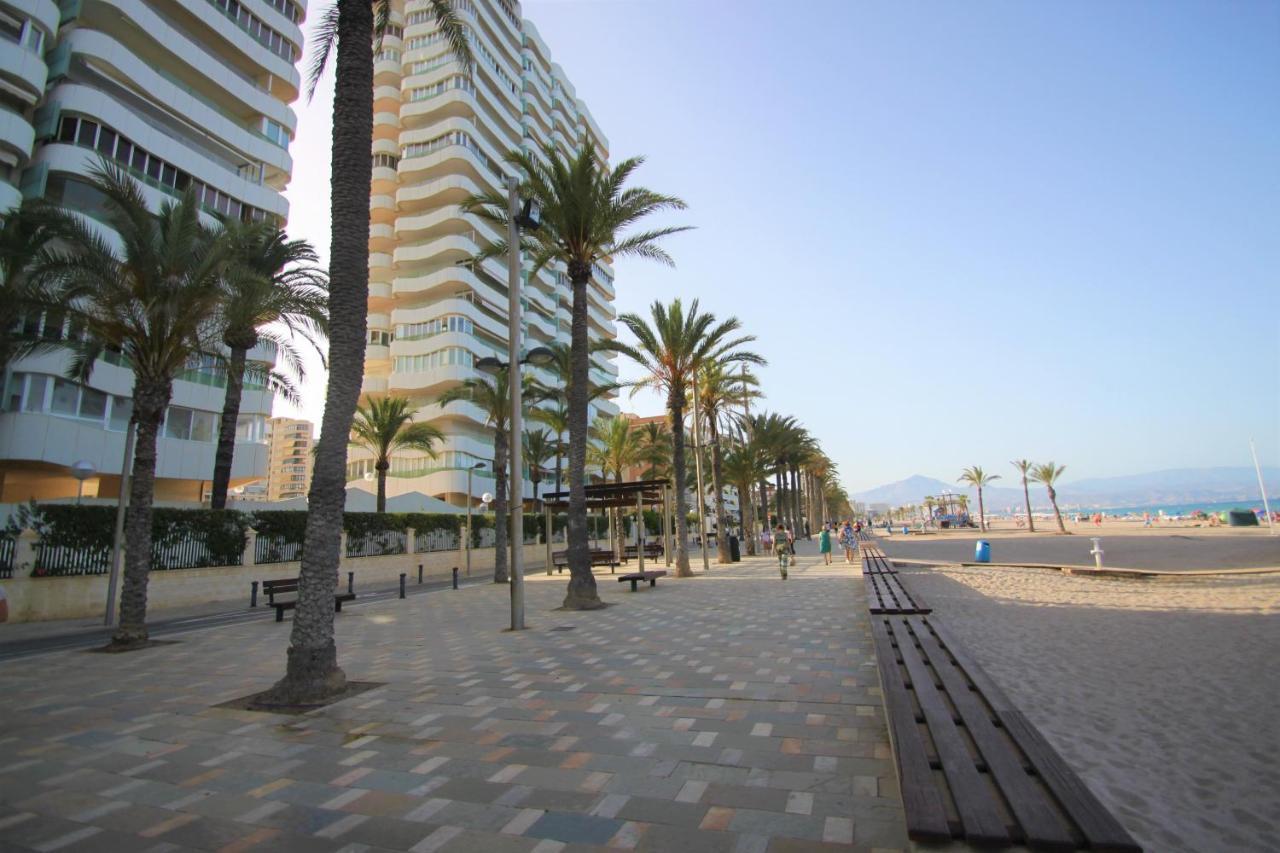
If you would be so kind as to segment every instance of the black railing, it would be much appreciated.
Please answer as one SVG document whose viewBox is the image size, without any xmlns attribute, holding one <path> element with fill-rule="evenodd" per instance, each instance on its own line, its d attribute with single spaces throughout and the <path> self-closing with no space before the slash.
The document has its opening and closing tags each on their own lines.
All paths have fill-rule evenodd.
<svg viewBox="0 0 1280 853">
<path fill-rule="evenodd" d="M 41 542 L 35 545 L 36 552 L 35 567 L 32 573 L 35 577 L 51 576 L 55 577 L 105 574 L 110 570 L 111 548 L 105 548 L 64 546 Z"/>
<path fill-rule="evenodd" d="M 9 579 L 13 577 L 13 563 L 15 552 L 15 541 L 12 537 L 4 536 L 0 538 L 0 579 Z"/>
<path fill-rule="evenodd" d="M 267 564 L 283 562 L 297 561 L 301 559 L 303 542 L 292 541 L 282 535 L 271 536 L 259 534 L 256 538 L 254 560 L 255 564 Z"/>
<path fill-rule="evenodd" d="M 361 536 L 348 536 L 346 550 L 346 556 L 350 558 L 402 554 L 406 553 L 406 541 L 407 537 L 404 531 L 385 530 L 374 532 L 368 532 Z"/>
<path fill-rule="evenodd" d="M 216 553 L 209 548 L 207 542 L 198 537 L 157 542 L 153 542 L 151 570 L 173 570 L 222 566 L 240 566 L 243 558 L 243 547 L 234 553 Z"/>
</svg>

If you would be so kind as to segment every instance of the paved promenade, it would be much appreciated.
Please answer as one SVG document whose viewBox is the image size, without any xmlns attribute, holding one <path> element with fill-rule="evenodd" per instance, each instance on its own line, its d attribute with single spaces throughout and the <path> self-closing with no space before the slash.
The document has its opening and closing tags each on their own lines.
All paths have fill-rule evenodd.
<svg viewBox="0 0 1280 853">
<path fill-rule="evenodd" d="M 528 586 L 530 631 L 507 634 L 508 590 L 492 586 L 434 593 L 353 608 L 337 616 L 340 659 L 350 679 L 383 686 L 309 715 L 290 717 L 212 707 L 268 687 L 281 671 L 289 626 L 257 621 L 176 635 L 178 642 L 126 655 L 63 651 L 0 664 L 0 850 L 129 851 L 537 851 L 631 849 L 646 851 L 904 850 L 907 843 L 880 700 L 859 570 L 841 563 L 827 568 L 811 555 L 782 583 L 772 561 L 761 558 L 636 593 L 600 574 L 602 594 L 615 606 L 592 613 L 557 612 L 566 576 L 531 576 Z"/>
</svg>

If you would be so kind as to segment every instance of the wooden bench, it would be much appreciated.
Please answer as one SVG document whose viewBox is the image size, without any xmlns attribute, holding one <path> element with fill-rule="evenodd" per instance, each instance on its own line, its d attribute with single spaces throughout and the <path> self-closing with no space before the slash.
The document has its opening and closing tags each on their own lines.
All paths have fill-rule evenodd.
<svg viewBox="0 0 1280 853">
<path fill-rule="evenodd" d="M 657 579 L 667 575 L 666 570 L 657 570 L 655 571 L 636 572 L 623 575 L 617 578 L 618 582 L 630 582 L 632 592 L 637 591 L 637 586 L 639 582 L 647 581 L 651 587 L 656 587 L 656 583 Z"/>
<path fill-rule="evenodd" d="M 592 549 L 590 553 L 590 563 L 591 567 L 607 565 L 611 568 L 611 575 L 619 564 L 616 556 L 612 550 L 606 549 Z M 552 559 L 553 565 L 559 573 L 568 567 L 568 551 L 553 552 Z"/>
<path fill-rule="evenodd" d="M 276 608 L 276 622 L 282 622 L 285 610 L 295 609 L 297 602 L 296 598 L 280 602 L 273 601 L 276 594 L 298 593 L 299 583 L 297 578 L 292 579 L 268 580 L 262 582 L 262 589 L 268 600 L 267 606 Z M 343 602 L 355 600 L 356 596 L 352 593 L 336 593 L 335 597 L 335 612 L 341 612 Z"/>
<path fill-rule="evenodd" d="M 863 549 L 863 573 L 867 591 L 869 611 L 874 615 L 885 614 L 927 614 L 932 611 L 920 595 L 910 590 L 893 565 L 879 549 L 871 547 Z"/>
<path fill-rule="evenodd" d="M 644 544 L 644 556 L 648 559 L 656 559 L 662 556 L 663 552 L 663 547 L 661 543 L 655 542 Z M 626 545 L 623 552 L 624 560 L 637 557 L 637 546 L 633 545 Z"/>
<path fill-rule="evenodd" d="M 1081 849 L 1130 853 L 1142 849 L 994 682 L 936 622 L 922 615 L 884 615 L 872 616 L 872 629 L 893 750 L 897 763 L 909 837 L 919 841 L 964 841 L 979 845 L 1024 845 L 1037 849 Z"/>
</svg>

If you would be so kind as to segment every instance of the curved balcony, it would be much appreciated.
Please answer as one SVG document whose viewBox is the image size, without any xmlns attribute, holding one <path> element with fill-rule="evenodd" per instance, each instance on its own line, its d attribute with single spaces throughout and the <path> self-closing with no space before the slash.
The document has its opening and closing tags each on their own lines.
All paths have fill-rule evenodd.
<svg viewBox="0 0 1280 853">
<path fill-rule="evenodd" d="M 14 159 L 19 167 L 24 166 L 31 156 L 34 139 L 34 129 L 22 115 L 4 110 L 0 110 L 0 148 L 8 152 Z"/>
<path fill-rule="evenodd" d="M 371 344 L 367 344 L 365 352 L 365 357 L 366 365 L 377 363 L 388 362 L 390 359 L 389 347 L 383 345 Z"/>
<path fill-rule="evenodd" d="M 377 281 L 371 280 L 368 286 L 368 299 L 371 304 L 377 302 L 381 302 L 393 299 L 393 289 L 391 283 L 384 281 Z"/>
<path fill-rule="evenodd" d="M 374 87 L 374 113 L 389 112 L 399 112 L 401 100 L 400 88 L 396 86 L 379 85 Z"/>
<path fill-rule="evenodd" d="M 0 179 L 0 214 L 7 212 L 21 203 L 22 199 L 22 193 L 18 188 Z"/>
<path fill-rule="evenodd" d="M 402 69 L 401 61 L 397 59 L 381 59 L 374 62 L 374 79 L 375 85 L 396 85 L 401 77 Z"/>
<path fill-rule="evenodd" d="M 450 205 L 417 215 L 402 215 L 397 218 L 395 228 L 397 239 L 403 242 L 420 242 L 458 235 L 460 231 L 466 231 L 464 235 L 478 243 L 488 244 L 498 240 L 497 231 L 491 224 L 470 213 L 464 212 L 458 205 Z"/>
<path fill-rule="evenodd" d="M 35 103 L 44 92 L 47 76 L 47 66 L 41 57 L 20 45 L 2 41 L 0 45 L 0 77 L 29 105 Z"/>
<path fill-rule="evenodd" d="M 387 392 L 389 385 L 388 378 L 375 376 L 365 375 L 362 381 L 361 394 L 383 394 Z"/>
<path fill-rule="evenodd" d="M 392 255 L 384 252 L 370 252 L 368 264 L 371 278 L 376 274 L 385 274 L 390 272 L 393 268 L 393 260 Z M 385 280 L 385 278 L 379 278 L 379 280 Z"/>
<path fill-rule="evenodd" d="M 476 241 L 460 234 L 435 239 L 424 245 L 396 246 L 393 255 L 394 263 L 401 268 L 407 268 L 429 264 L 444 265 L 454 264 L 468 260 L 476 255 L 481 247 Z"/>
<path fill-rule="evenodd" d="M 396 191 L 396 200 L 398 208 L 407 213 L 427 207 L 431 208 L 448 204 L 459 204 L 472 195 L 482 192 L 481 184 L 464 175 L 449 175 L 422 183 L 400 186 Z"/>
<path fill-rule="evenodd" d="M 395 246 L 395 238 L 394 229 L 392 224 L 372 222 L 369 227 L 369 247 L 371 252 L 388 252 L 393 250 Z"/>
<path fill-rule="evenodd" d="M 398 144 L 399 133 L 401 125 L 398 112 L 375 112 L 374 119 L 374 135 L 375 143 L 381 139 L 389 139 Z"/>
<path fill-rule="evenodd" d="M 394 192 L 399 182 L 399 178 L 397 170 L 388 166 L 374 166 L 372 170 L 371 189 L 373 193 L 389 197 L 389 194 Z"/>
<path fill-rule="evenodd" d="M 444 365 L 436 367 L 427 368 L 421 371 L 393 371 L 388 378 L 388 390 L 394 392 L 403 392 L 412 391 L 418 393 L 437 394 L 446 387 L 461 383 L 479 374 L 474 368 L 462 365 Z"/>
<path fill-rule="evenodd" d="M 397 211 L 397 206 L 393 196 L 385 194 L 375 194 L 370 196 L 370 208 L 371 218 L 375 221 L 392 221 Z"/>
<path fill-rule="evenodd" d="M 285 85 L 289 91 L 280 93 L 285 104 L 296 100 L 300 92 L 301 77 L 293 62 L 271 51 L 219 10 L 211 9 L 209 0 L 170 0 L 184 8 L 187 17 L 202 23 L 219 34 L 223 40 L 234 46 L 241 55 Z M 286 20 L 280 20 L 277 30 L 297 51 L 300 58 L 304 40 L 300 27 Z M 139 4 L 118 0 L 96 0 L 118 7 L 125 20 L 136 16 L 133 9 Z M 142 26 L 143 32 L 155 33 L 146 26 Z M 220 58 L 219 64 L 229 64 L 226 58 Z M 221 75 L 214 75 L 211 79 L 220 80 L 225 73 Z"/>
<path fill-rule="evenodd" d="M 430 303 L 410 308 L 398 307 L 392 311 L 393 326 L 425 322 L 444 315 L 461 315 L 471 320 L 475 327 L 501 339 L 505 339 L 507 330 L 506 324 L 487 315 L 469 299 L 458 297 L 446 297 Z M 451 285 L 456 283 L 455 279 L 448 279 Z"/>
<path fill-rule="evenodd" d="M 474 335 L 463 332 L 446 331 L 418 338 L 397 338 L 390 346 L 391 357 L 400 356 L 425 355 L 444 348 L 455 347 L 466 349 L 478 356 L 488 355 L 491 348 Z"/>
</svg>

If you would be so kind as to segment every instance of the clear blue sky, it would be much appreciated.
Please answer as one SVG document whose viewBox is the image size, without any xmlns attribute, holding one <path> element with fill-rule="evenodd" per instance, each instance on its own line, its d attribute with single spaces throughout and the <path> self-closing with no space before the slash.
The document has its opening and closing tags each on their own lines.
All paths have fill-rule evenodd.
<svg viewBox="0 0 1280 853">
<path fill-rule="evenodd" d="M 761 372 L 769 409 L 795 415 L 822 441 L 853 491 L 919 473 L 950 480 L 971 463 L 1002 471 L 1016 455 L 1068 464 L 1067 480 L 1176 467 L 1249 464 L 1247 438 L 1255 436 L 1264 465 L 1280 461 L 1280 3 L 930 3 L 529 0 L 522 5 L 608 136 L 614 158 L 643 153 L 638 183 L 684 197 L 691 209 L 671 220 L 698 229 L 669 241 L 675 271 L 640 261 L 618 262 L 618 311 L 644 311 L 653 299 L 696 296 L 717 315 L 738 314 L 771 364 Z M 320 177 L 327 132 L 328 101 L 321 97 L 300 116 L 291 231 L 327 243 L 327 182 Z M 639 397 L 630 408 L 654 414 L 660 403 Z"/>
</svg>

